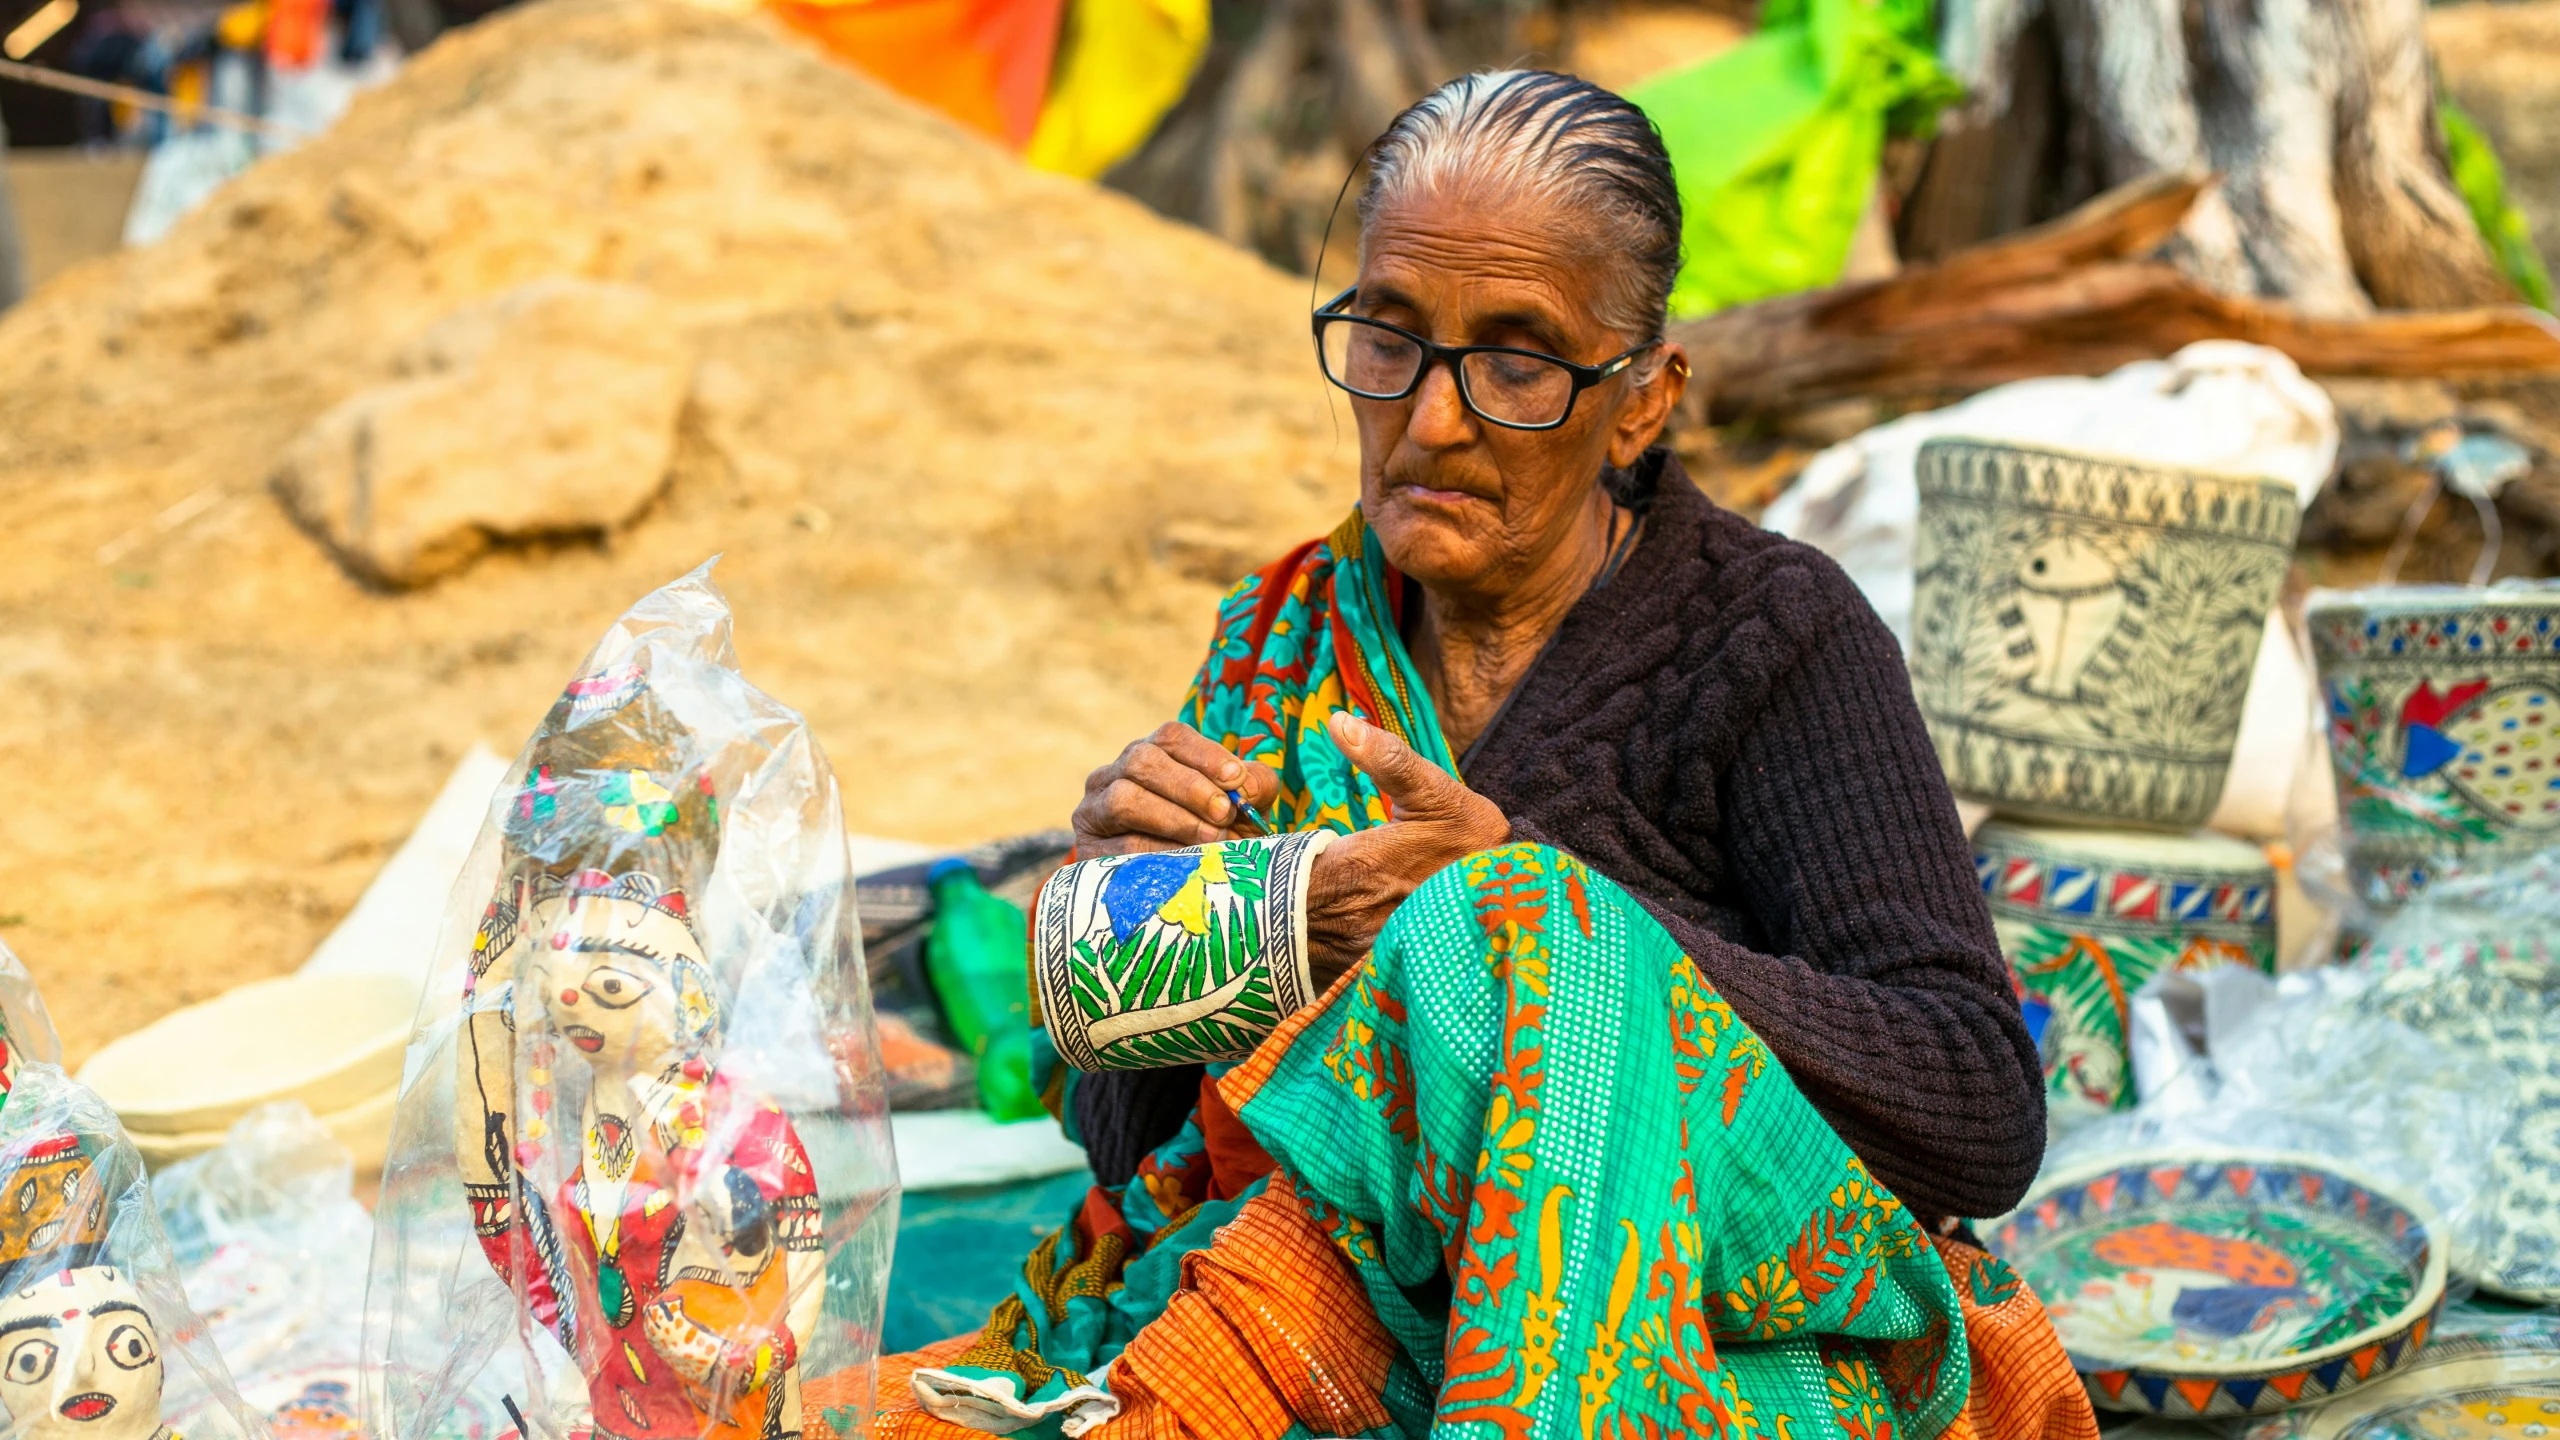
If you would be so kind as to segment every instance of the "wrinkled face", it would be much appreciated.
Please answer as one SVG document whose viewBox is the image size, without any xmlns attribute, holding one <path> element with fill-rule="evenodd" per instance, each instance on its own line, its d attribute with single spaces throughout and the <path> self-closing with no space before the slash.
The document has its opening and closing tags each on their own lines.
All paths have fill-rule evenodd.
<svg viewBox="0 0 2560 1440">
<path fill-rule="evenodd" d="M 1466 410 L 1447 365 L 1433 367 L 1413 394 L 1395 402 L 1351 398 L 1362 442 L 1362 507 L 1396 567 L 1435 589 L 1497 596 L 1564 544 L 1587 512 L 1603 464 L 1630 465 L 1656 437 L 1676 397 L 1677 383 L 1654 355 L 1579 395 L 1564 425 L 1549 431 L 1521 431 L 1490 424 Z M 1547 202 L 1433 193 L 1388 205 L 1376 214 L 1364 238 L 1359 290 L 1350 312 L 1393 324 L 1444 345 L 1500 345 L 1534 350 L 1588 366 L 1612 359 L 1642 338 L 1611 331 L 1594 315 L 1601 273 L 1576 241 L 1583 229 Z"/>
<path fill-rule="evenodd" d="M 96 1266 L 62 1272 L 0 1299 L 0 1393 L 18 1440 L 147 1440 L 159 1429 L 163 1374 L 157 1332 L 134 1289 L 114 1267 Z"/>
<path fill-rule="evenodd" d="M 702 962 L 701 950 L 690 929 L 678 918 L 637 901 L 589 895 L 570 897 L 545 910 L 530 970 L 533 995 L 558 1033 L 601 1072 L 652 1073 L 676 1058 L 682 1036 L 702 1028 L 706 996 L 682 982 L 674 961 Z"/>
</svg>

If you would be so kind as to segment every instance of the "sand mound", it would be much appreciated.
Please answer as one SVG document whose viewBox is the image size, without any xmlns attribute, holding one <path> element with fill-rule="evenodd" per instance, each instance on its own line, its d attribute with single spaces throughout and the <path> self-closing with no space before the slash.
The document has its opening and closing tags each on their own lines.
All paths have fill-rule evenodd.
<svg viewBox="0 0 2560 1440">
<path fill-rule="evenodd" d="M 475 736 L 511 752 L 600 627 L 635 597 L 718 551 L 749 675 L 811 716 L 837 764 L 856 828 L 951 841 L 1063 822 L 1085 771 L 1170 710 L 1196 661 L 1220 581 L 1335 518 L 1350 499 L 1355 446 L 1308 361 L 1302 283 L 1111 195 L 1035 173 L 760 26 L 657 0 L 547 0 L 448 38 L 314 145 L 246 174 L 158 246 L 70 271 L 0 324 L 0 749 L 15 785 L 0 830 L 0 932 L 44 982 L 73 1059 L 174 1005 L 295 965 L 349 904 Z M 391 379 L 404 347 L 456 312 L 561 279 L 642 288 L 657 299 L 694 357 L 663 494 L 609 543 L 503 547 L 429 587 L 396 595 L 359 586 L 285 517 L 266 486 L 291 444 L 335 405 Z M 565 387 L 524 401 L 572 413 L 582 398 Z"/>
</svg>

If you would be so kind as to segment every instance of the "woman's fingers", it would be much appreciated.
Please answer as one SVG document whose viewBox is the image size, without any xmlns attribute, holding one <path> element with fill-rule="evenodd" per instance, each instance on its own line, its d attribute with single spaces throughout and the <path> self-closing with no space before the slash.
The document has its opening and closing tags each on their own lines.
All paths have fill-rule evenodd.
<svg viewBox="0 0 2560 1440">
<path fill-rule="evenodd" d="M 1160 740 L 1135 745 L 1123 760 L 1122 779 L 1136 784 L 1189 813 L 1200 824 L 1215 829 L 1223 828 L 1233 817 L 1234 808 L 1226 793 L 1227 787 L 1216 782 L 1191 759 L 1172 753 Z"/>
<path fill-rule="evenodd" d="M 1240 759 L 1224 747 L 1184 724 L 1169 721 L 1150 736 L 1150 741 L 1168 757 L 1205 777 L 1223 800 L 1227 791 L 1236 791 L 1255 806 L 1267 805 L 1278 796 L 1278 777 L 1269 767 Z M 1229 824 L 1238 818 L 1229 813 L 1222 816 Z"/>
<path fill-rule="evenodd" d="M 1448 827 L 1453 832 L 1444 843 L 1460 845 L 1460 854 L 1502 842 L 1510 829 L 1498 807 L 1422 756 L 1394 734 L 1345 712 L 1336 712 L 1327 723 L 1334 742 L 1359 769 L 1370 776 L 1392 807 L 1392 818 L 1398 823 Z"/>
<path fill-rule="evenodd" d="M 1205 843 L 1220 837 L 1220 828 L 1143 785 L 1122 777 L 1089 794 L 1076 810 L 1073 823 L 1080 853 L 1120 853 L 1132 849 L 1175 848 Z M 1109 845 L 1105 843 L 1127 838 L 1151 843 L 1132 845 Z"/>
<path fill-rule="evenodd" d="M 1308 916 L 1318 978 L 1328 979 L 1365 954 L 1396 905 L 1433 874 L 1471 852 L 1503 842 L 1511 826 L 1499 807 L 1420 755 L 1394 735 L 1342 712 L 1328 720 L 1329 733 L 1346 756 L 1374 781 L 1393 807 L 1393 822 L 1357 832 L 1334 843 L 1317 859 L 1311 879 Z"/>
<path fill-rule="evenodd" d="M 1259 806 L 1277 795 L 1277 779 L 1267 767 L 1246 763 L 1186 725 L 1167 723 L 1146 738 L 1130 744 L 1114 762 L 1091 773 L 1074 821 L 1081 852 L 1115 853 L 1128 848 L 1166 848 L 1202 844 L 1249 832 L 1248 823 L 1227 795 L 1232 788 Z M 1153 842 L 1144 846 L 1105 846 L 1126 836 Z"/>
</svg>

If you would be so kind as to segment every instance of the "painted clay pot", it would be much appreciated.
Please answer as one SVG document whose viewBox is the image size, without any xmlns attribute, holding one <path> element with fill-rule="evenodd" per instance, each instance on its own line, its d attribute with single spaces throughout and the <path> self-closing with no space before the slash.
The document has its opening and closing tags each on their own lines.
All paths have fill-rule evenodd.
<svg viewBox="0 0 2560 1440">
<path fill-rule="evenodd" d="M 1314 860 L 1334 837 L 1329 831 L 1304 831 L 1173 851 L 1102 857 L 1065 866 L 1044 882 L 1034 908 L 1031 957 L 1042 1017 L 1062 1059 L 1079 1070 L 1140 1069 L 1243 1058 L 1288 1015 L 1316 998 L 1309 968 L 1306 896 Z"/>
<path fill-rule="evenodd" d="M 2350 880 L 2362 900 L 2380 912 L 2397 907 L 2448 857 L 2504 848 L 2522 852 L 2560 843 L 2560 584 L 2504 584 L 2483 589 L 2444 586 L 2392 587 L 2314 594 L 2305 610 L 2325 708 Z"/>
<path fill-rule="evenodd" d="M 2051 1113 L 2064 1121 L 2133 1106 L 2135 1097 L 2127 1040 L 2132 997 L 2159 972 L 2238 963 L 2272 974 L 2276 957 L 2275 874 L 2260 848 L 2216 834 L 2170 835 L 2030 826 L 1992 820 L 1974 838 L 1976 868 L 2028 1023 L 2043 1055 Z"/>
<path fill-rule="evenodd" d="M 2177 471 L 1972 440 L 1933 439 L 1917 456 L 1919 511 L 1911 666 L 1916 693 L 1952 789 L 2016 816 L 2188 830 L 2206 823 L 2221 795 L 2265 621 L 2286 571 L 2301 512 L 2296 489 L 2281 481 Z"/>
<path fill-rule="evenodd" d="M 2185 1419 L 2272 1413 L 2344 1393 L 2409 1363 L 2424 1347 L 2444 1303 L 2448 1256 L 2436 1214 L 2421 1197 L 2396 1192 L 2323 1157 L 2196 1149 L 2115 1156 L 2044 1178 L 2013 1213 L 1986 1230 L 1987 1243 L 2043 1298 L 2061 1341 L 2098 1407 Z"/>
</svg>

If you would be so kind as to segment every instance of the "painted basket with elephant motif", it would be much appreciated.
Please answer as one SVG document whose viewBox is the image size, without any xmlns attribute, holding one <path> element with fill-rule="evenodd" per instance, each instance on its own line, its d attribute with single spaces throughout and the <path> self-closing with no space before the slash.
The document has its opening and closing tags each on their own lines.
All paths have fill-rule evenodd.
<svg viewBox="0 0 2560 1440">
<path fill-rule="evenodd" d="M 2271 1413 L 2344 1393 L 2405 1364 L 2423 1347 L 2444 1302 L 2448 1260 L 2440 1220 L 2423 1197 L 2398 1191 L 2325 1157 L 2190 1148 L 2110 1157 L 2042 1179 L 2014 1213 L 1986 1229 L 1987 1242 L 2041 1297 L 2095 1404 L 2103 1408 L 2186 1419 Z"/>
<path fill-rule="evenodd" d="M 2381 913 L 2394 909 L 2452 857 L 2499 850 L 2530 851 L 2560 842 L 2560 583 L 2504 582 L 2493 587 L 2414 586 L 2314 593 L 2305 607 L 2324 705 L 2350 878 L 2360 900 Z"/>
<path fill-rule="evenodd" d="M 1919 511 L 1910 667 L 1917 696 L 1951 788 L 2011 815 L 2189 831 L 2206 823 L 2221 797 L 2267 615 L 2279 592 L 2301 517 L 2297 490 L 2285 481 L 2165 469 L 1978 440 L 1939 438 L 1922 445 L 1917 460 Z"/>
</svg>

